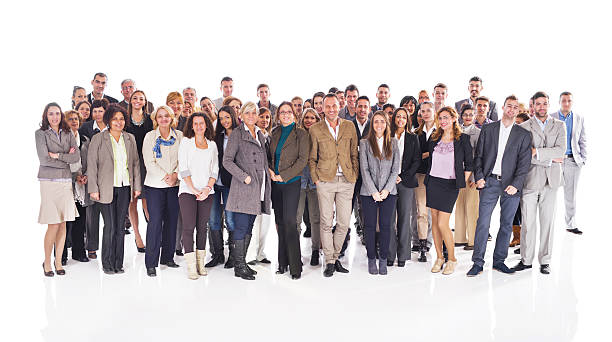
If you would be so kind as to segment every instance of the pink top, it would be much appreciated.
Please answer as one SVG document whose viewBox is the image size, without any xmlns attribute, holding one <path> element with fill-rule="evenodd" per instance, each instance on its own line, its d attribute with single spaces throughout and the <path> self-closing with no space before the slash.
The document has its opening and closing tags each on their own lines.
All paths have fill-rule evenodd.
<svg viewBox="0 0 612 342">
<path fill-rule="evenodd" d="M 430 172 L 430 176 L 447 179 L 455 179 L 454 156 L 454 142 L 446 143 L 440 141 L 435 147 L 433 152 L 432 159 L 432 164 Z"/>
</svg>

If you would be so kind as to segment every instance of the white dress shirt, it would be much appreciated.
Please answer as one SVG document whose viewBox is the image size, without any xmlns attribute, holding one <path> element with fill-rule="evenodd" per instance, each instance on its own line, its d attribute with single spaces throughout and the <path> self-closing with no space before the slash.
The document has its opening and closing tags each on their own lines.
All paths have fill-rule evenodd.
<svg viewBox="0 0 612 342">
<path fill-rule="evenodd" d="M 503 156 L 508 139 L 514 123 L 512 123 L 507 128 L 501 120 L 500 123 L 500 128 L 498 140 L 498 147 L 496 159 L 494 166 L 492 170 L 492 174 L 502 176 L 502 162 Z"/>
<path fill-rule="evenodd" d="M 402 132 L 399 138 L 395 138 L 397 139 L 398 142 L 399 158 L 401 160 L 403 159 L 404 145 L 405 136 L 405 132 Z M 394 136 L 396 137 L 396 135 Z"/>
<path fill-rule="evenodd" d="M 337 120 L 338 120 L 335 128 L 336 129 L 332 128 L 327 119 L 324 119 L 329 131 L 334 139 L 335 140 L 337 141 L 340 122 L 338 118 Z M 342 176 L 343 174 L 342 168 L 341 167 L 339 163 L 337 171 L 336 176 Z"/>
</svg>

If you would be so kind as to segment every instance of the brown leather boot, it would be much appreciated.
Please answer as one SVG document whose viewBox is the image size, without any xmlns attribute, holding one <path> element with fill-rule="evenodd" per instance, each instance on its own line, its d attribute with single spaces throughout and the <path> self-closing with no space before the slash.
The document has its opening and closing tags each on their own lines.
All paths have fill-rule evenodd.
<svg viewBox="0 0 612 342">
<path fill-rule="evenodd" d="M 520 234 L 521 226 L 517 225 L 513 225 L 513 238 L 509 245 L 509 247 L 514 247 L 518 245 L 520 245 Z"/>
</svg>

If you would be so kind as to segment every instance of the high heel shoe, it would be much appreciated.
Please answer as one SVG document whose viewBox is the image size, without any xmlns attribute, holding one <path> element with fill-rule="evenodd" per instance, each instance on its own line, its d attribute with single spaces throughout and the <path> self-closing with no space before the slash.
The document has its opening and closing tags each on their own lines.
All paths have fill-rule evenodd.
<svg viewBox="0 0 612 342">
<path fill-rule="evenodd" d="M 441 259 L 436 259 L 436 260 L 431 270 L 432 273 L 439 273 L 441 270 L 444 263 L 444 259 L 443 258 Z"/>
<path fill-rule="evenodd" d="M 55 266 L 55 273 L 58 275 L 65 275 L 66 273 L 67 272 L 63 269 L 59 269 L 58 271 L 57 266 Z"/>
<path fill-rule="evenodd" d="M 455 269 L 457 263 L 456 259 L 455 261 L 449 260 L 446 264 L 446 265 L 442 273 L 444 275 L 449 275 L 453 273 Z"/>
<path fill-rule="evenodd" d="M 138 245 L 135 239 L 136 248 L 137 246 L 137 251 L 140 253 L 145 253 L 146 251 L 146 246 L 142 247 L 138 247 Z"/>
<path fill-rule="evenodd" d="M 52 271 L 45 271 L 44 262 L 43 262 L 42 266 L 43 268 L 44 276 L 48 277 L 52 277 L 54 276 L 54 272 Z"/>
</svg>

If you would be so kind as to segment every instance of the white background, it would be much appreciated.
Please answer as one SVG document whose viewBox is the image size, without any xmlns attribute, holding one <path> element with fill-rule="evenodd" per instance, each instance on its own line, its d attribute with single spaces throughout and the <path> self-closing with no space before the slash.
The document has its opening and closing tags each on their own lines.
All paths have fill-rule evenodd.
<svg viewBox="0 0 612 342">
<path fill-rule="evenodd" d="M 575 340 L 606 339 L 599 334 L 608 326 L 610 242 L 610 170 L 608 141 L 610 122 L 610 11 L 602 1 L 442 1 L 413 3 L 396 1 L 224 1 L 213 2 L 153 1 L 79 1 L 11 2 L 2 5 L 0 71 L 4 124 L 2 163 L 2 209 L 4 240 L 2 252 L 2 326 L 0 334 L 14 335 L 11 340 L 38 340 L 46 315 L 40 310 L 42 301 L 40 267 L 44 227 L 36 224 L 39 202 L 37 168 L 33 132 L 38 126 L 45 103 L 55 101 L 68 110 L 73 85 L 80 85 L 91 91 L 90 81 L 96 71 L 109 75 L 106 93 L 120 100 L 120 80 L 132 77 L 155 105 L 162 104 L 168 92 L 195 86 L 199 96 L 220 97 L 219 81 L 226 74 L 234 78 L 235 95 L 244 100 L 256 100 L 256 85 L 263 82 L 269 84 L 273 104 L 299 95 L 306 99 L 316 91 L 327 91 L 332 85 L 342 89 L 351 82 L 357 85 L 362 93 L 374 99 L 377 85 L 384 82 L 391 86 L 391 102 L 397 104 L 404 95 L 416 95 L 421 88 L 431 92 L 438 81 L 449 85 L 448 105 L 466 97 L 468 79 L 475 74 L 484 79 L 484 94 L 499 103 L 512 92 L 524 103 L 538 89 L 551 94 L 551 111 L 558 109 L 558 94 L 566 89 L 574 93 L 575 111 L 585 117 L 589 158 L 582 175 L 579 198 L 579 223 L 584 232 L 582 253 L 590 255 L 577 265 L 578 331 Z"/>
</svg>

